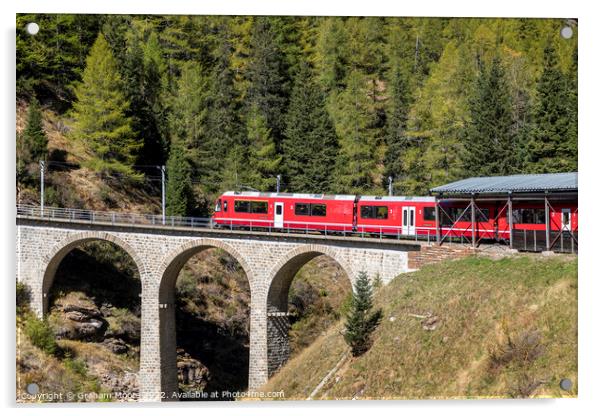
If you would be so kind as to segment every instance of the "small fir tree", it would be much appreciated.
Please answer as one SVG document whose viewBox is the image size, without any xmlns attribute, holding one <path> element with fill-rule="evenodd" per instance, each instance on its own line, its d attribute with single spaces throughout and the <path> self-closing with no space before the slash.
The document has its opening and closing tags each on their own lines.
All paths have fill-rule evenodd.
<svg viewBox="0 0 602 416">
<path fill-rule="evenodd" d="M 354 291 L 352 299 L 351 309 L 347 317 L 347 321 L 345 325 L 345 331 L 344 338 L 347 344 L 351 347 L 352 356 L 358 356 L 367 351 L 370 347 L 370 335 L 376 328 L 382 318 L 382 309 L 372 312 L 372 299 L 373 289 L 366 272 L 360 272 L 357 280 L 354 286 Z"/>
<path fill-rule="evenodd" d="M 43 123 L 42 114 L 39 103 L 35 96 L 30 103 L 27 115 L 26 126 L 22 133 L 17 136 L 17 177 L 19 182 L 23 181 L 27 175 L 27 170 L 29 165 L 38 161 L 46 158 L 48 141 L 46 134 L 43 127 Z"/>
</svg>

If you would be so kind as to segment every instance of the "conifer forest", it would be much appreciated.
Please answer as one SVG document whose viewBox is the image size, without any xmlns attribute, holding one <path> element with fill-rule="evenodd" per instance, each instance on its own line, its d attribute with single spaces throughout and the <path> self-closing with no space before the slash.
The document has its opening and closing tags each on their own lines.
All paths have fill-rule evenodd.
<svg viewBox="0 0 602 416">
<path fill-rule="evenodd" d="M 564 19 L 523 19 L 257 16 L 17 15 L 17 98 L 30 104 L 27 129 L 18 136 L 18 177 L 27 175 L 28 166 L 47 156 L 39 111 L 51 110 L 64 120 L 66 135 L 86 150 L 83 166 L 137 187 L 158 171 L 149 168 L 166 165 L 168 214 L 173 215 L 209 215 L 213 198 L 225 190 L 275 191 L 278 174 L 283 192 L 331 193 L 384 195 L 391 176 L 394 195 L 427 195 L 429 188 L 466 177 L 577 171 L 577 22 Z M 22 29 L 28 21 L 37 21 L 41 29 L 34 37 Z M 570 24 L 574 35 L 567 39 L 559 31 Z"/>
</svg>

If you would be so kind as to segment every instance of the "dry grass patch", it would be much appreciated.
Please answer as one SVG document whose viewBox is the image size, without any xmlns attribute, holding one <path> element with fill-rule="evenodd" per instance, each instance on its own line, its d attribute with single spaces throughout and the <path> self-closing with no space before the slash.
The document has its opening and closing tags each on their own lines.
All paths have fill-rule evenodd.
<svg viewBox="0 0 602 416">
<path fill-rule="evenodd" d="M 577 393 L 577 264 L 575 257 L 557 256 L 548 258 L 519 255 L 495 260 L 479 257 L 447 262 L 425 267 L 420 271 L 400 276 L 378 292 L 375 307 L 383 307 L 384 319 L 374 334 L 374 344 L 369 351 L 341 368 L 318 397 L 334 399 L 370 398 L 409 399 L 490 397 L 574 397 Z M 332 328 L 322 337 L 285 366 L 268 384 L 267 389 L 283 389 L 287 397 L 305 398 L 336 363 L 346 349 L 338 325 Z M 570 378 L 576 386 L 567 393 L 558 387 L 562 378 Z M 425 325 L 425 317 L 437 317 L 436 327 Z"/>
</svg>

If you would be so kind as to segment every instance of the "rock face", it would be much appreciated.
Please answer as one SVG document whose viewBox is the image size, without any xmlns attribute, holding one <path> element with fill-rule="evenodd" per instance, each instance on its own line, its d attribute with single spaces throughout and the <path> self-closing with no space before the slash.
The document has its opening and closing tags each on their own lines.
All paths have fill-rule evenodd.
<svg viewBox="0 0 602 416">
<path fill-rule="evenodd" d="M 103 386 L 115 394 L 116 401 L 135 401 L 139 393 L 138 373 L 130 372 L 126 372 L 118 374 L 109 372 L 101 376 L 101 382 Z"/>
<path fill-rule="evenodd" d="M 209 379 L 209 371 L 207 367 L 203 365 L 200 361 L 193 358 L 182 349 L 177 349 L 177 358 L 178 380 L 180 384 L 184 384 L 187 387 L 198 389 L 204 389 Z"/>
<path fill-rule="evenodd" d="M 100 310 L 89 299 L 79 297 L 71 296 L 63 299 L 55 304 L 54 311 L 58 312 L 58 319 L 55 320 L 55 332 L 58 339 L 68 339 L 99 342 L 103 340 L 108 324 Z"/>
<path fill-rule="evenodd" d="M 128 344 L 125 343 L 122 339 L 114 338 L 108 338 L 104 340 L 103 345 L 113 353 L 116 354 L 124 354 L 128 352 L 129 348 Z"/>
</svg>

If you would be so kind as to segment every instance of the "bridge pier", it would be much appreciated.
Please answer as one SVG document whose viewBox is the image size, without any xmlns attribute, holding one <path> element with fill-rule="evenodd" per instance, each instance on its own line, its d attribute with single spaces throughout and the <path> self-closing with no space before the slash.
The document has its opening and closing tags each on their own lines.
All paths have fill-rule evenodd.
<svg viewBox="0 0 602 416">
<path fill-rule="evenodd" d="M 165 377 L 165 371 L 169 372 L 169 367 L 163 358 L 169 354 L 164 350 L 165 344 L 158 341 L 169 336 L 160 323 L 165 320 L 164 314 L 167 309 L 160 309 L 159 298 L 159 291 L 156 276 L 150 275 L 143 281 L 141 300 L 141 323 L 140 346 L 139 390 L 141 402 L 156 402 L 164 400 L 164 395 L 174 390 L 163 390 L 168 387 L 162 384 Z M 175 355 L 175 338 L 172 338 L 174 351 Z M 177 373 L 174 378 L 177 380 Z"/>
<path fill-rule="evenodd" d="M 268 381 L 268 361 L 267 357 L 268 351 L 267 318 L 267 307 L 266 303 L 267 293 L 266 285 L 258 281 L 251 285 L 251 291 L 250 325 L 249 336 L 249 374 L 248 389 L 252 391 L 258 389 Z"/>
</svg>

